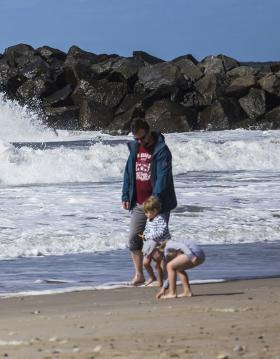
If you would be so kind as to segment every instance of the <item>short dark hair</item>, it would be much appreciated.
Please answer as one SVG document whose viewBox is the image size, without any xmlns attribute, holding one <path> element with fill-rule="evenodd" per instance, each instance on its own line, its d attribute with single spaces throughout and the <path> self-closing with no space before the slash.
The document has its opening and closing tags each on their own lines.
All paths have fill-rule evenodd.
<svg viewBox="0 0 280 359">
<path fill-rule="evenodd" d="M 147 121 L 140 117 L 135 117 L 137 118 L 134 118 L 131 124 L 131 132 L 134 134 L 138 132 L 138 131 L 142 129 L 147 133 L 150 129 L 150 127 Z"/>
</svg>

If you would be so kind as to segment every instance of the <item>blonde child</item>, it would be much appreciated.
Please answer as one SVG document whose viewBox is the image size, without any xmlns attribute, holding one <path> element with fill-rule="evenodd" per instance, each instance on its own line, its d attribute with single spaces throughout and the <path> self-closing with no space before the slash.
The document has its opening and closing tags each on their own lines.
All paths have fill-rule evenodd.
<svg viewBox="0 0 280 359">
<path fill-rule="evenodd" d="M 161 264 L 163 257 L 163 250 L 162 248 L 164 245 L 171 237 L 169 232 L 167 219 L 165 215 L 160 213 L 161 206 L 159 200 L 155 196 L 151 196 L 145 201 L 143 205 L 145 214 L 147 218 L 145 229 L 143 233 L 144 234 L 139 236 L 144 240 L 143 251 L 144 259 L 143 264 L 149 276 L 149 280 L 144 284 L 147 286 L 153 283 L 157 278 L 159 287 L 163 286 L 163 269 Z M 156 264 L 156 267 L 158 275 L 156 279 L 151 263 L 153 260 Z"/>
<path fill-rule="evenodd" d="M 159 293 L 157 294 L 157 298 L 167 299 L 171 298 L 182 297 L 189 297 L 193 295 L 191 290 L 189 281 L 188 276 L 185 270 L 193 268 L 203 263 L 205 259 L 205 255 L 203 251 L 200 247 L 190 240 L 169 240 L 165 247 L 164 254 L 165 261 L 167 262 L 167 269 L 168 277 Z M 177 295 L 177 290 L 176 285 L 177 273 L 182 283 L 183 291 L 181 294 Z"/>
</svg>

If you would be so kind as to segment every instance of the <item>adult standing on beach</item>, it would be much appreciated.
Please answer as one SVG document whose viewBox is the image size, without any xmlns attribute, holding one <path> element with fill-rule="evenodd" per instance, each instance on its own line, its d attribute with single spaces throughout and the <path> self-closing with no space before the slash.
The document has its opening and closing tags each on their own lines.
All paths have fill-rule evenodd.
<svg viewBox="0 0 280 359">
<path fill-rule="evenodd" d="M 151 131 L 149 124 L 141 118 L 135 118 L 132 123 L 131 130 L 135 139 L 128 144 L 130 152 L 125 168 L 122 195 L 122 200 L 123 208 L 131 211 L 131 217 L 129 235 L 129 247 L 135 270 L 135 275 L 131 282 L 134 286 L 145 282 L 143 271 L 143 256 L 142 251 L 143 241 L 138 235 L 144 231 L 147 218 L 146 218 L 143 207 L 143 202 L 152 195 L 157 197 L 160 201 L 161 205 L 161 213 L 165 214 L 168 221 L 170 212 L 177 206 L 177 202 L 174 187 L 172 171 L 172 157 L 169 149 L 165 142 L 163 135 L 157 131 Z"/>
</svg>

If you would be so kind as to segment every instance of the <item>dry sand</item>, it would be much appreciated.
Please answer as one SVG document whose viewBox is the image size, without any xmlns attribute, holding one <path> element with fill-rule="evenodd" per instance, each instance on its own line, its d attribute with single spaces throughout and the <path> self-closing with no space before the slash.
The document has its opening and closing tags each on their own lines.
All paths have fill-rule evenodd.
<svg viewBox="0 0 280 359">
<path fill-rule="evenodd" d="M 280 359 L 280 278 L 251 280 L 212 284 L 193 285 L 194 297 L 171 300 L 155 300 L 156 288 L 130 288 L 27 297 L 0 299 L 0 357 L 32 359 L 36 358 L 128 358 L 132 359 L 149 358 L 217 358 L 221 359 L 232 358 Z"/>
</svg>

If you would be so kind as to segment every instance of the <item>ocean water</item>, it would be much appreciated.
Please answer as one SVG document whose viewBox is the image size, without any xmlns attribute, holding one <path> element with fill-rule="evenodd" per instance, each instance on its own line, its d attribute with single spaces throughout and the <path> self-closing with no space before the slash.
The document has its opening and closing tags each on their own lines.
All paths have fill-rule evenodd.
<svg viewBox="0 0 280 359">
<path fill-rule="evenodd" d="M 41 125 L 37 114 L 12 101 L 7 101 L 0 93 L 0 295 L 17 295 L 22 292 L 63 291 L 124 285 L 132 276 L 132 266 L 126 244 L 130 214 L 121 208 L 120 202 L 123 171 L 128 154 L 127 143 L 131 136 L 111 136 L 96 132 L 53 131 Z M 236 131 L 179 133 L 164 135 L 173 155 L 173 170 L 179 206 L 171 213 L 170 228 L 173 238 L 191 238 L 205 248 L 207 258 L 205 264 L 189 272 L 191 279 L 196 282 L 280 275 L 279 255 L 280 245 L 280 131 Z"/>
</svg>

